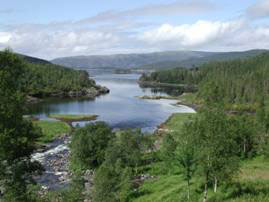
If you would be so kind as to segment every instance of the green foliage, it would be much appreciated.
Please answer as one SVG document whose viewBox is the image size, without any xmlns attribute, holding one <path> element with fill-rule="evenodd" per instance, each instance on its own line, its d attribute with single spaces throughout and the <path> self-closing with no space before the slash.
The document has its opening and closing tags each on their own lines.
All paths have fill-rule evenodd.
<svg viewBox="0 0 269 202">
<path fill-rule="evenodd" d="M 40 130 L 36 129 L 31 122 L 23 119 L 23 109 L 25 98 L 22 92 L 25 87 L 25 85 L 22 79 L 25 69 L 25 65 L 23 61 L 9 51 L 0 52 L 0 179 L 1 187 L 4 188 L 4 200 L 9 201 L 28 201 L 29 197 L 27 194 L 27 185 L 33 183 L 32 176 L 34 173 L 41 170 L 40 164 L 31 161 L 30 157 L 34 150 L 34 144 L 40 136 Z"/>
<path fill-rule="evenodd" d="M 148 75 L 147 74 L 143 74 L 140 79 L 140 81 L 152 81 L 160 83 L 179 84 L 195 84 L 202 79 L 202 75 L 199 73 L 197 68 L 191 69 L 180 68 L 176 68 L 174 69 L 166 70 L 162 70 L 154 72 Z"/>
<path fill-rule="evenodd" d="M 94 183 L 93 200 L 96 202 L 114 202 L 118 201 L 123 202 L 127 201 L 127 199 L 131 191 L 131 181 L 132 173 L 131 169 L 127 167 L 123 168 L 122 162 L 118 161 L 117 162 L 111 165 L 106 162 L 98 169 L 95 178 Z"/>
<path fill-rule="evenodd" d="M 26 65 L 26 71 L 24 75 L 24 81 L 26 84 L 26 88 L 25 90 L 28 94 L 39 97 L 48 96 L 59 93 L 63 93 L 71 91 L 80 91 L 81 89 L 93 87 L 95 86 L 95 82 L 89 79 L 89 74 L 85 71 L 79 71 L 56 65 L 50 64 L 34 64 L 30 63 Z"/>
<path fill-rule="evenodd" d="M 39 121 L 33 121 L 33 125 L 38 127 L 40 128 L 42 132 L 42 136 L 38 139 L 38 143 L 40 144 L 44 144 L 48 143 L 52 141 L 56 138 L 60 136 L 68 133 L 71 132 L 71 127 L 67 124 L 63 122 L 57 121 L 48 121 L 43 120 Z"/>
<path fill-rule="evenodd" d="M 255 57 L 243 60 L 238 60 L 218 62 L 212 62 L 201 66 L 200 68 L 187 70 L 188 69 L 178 68 L 169 70 L 153 72 L 149 75 L 143 75 L 141 78 L 142 81 L 150 81 L 177 84 L 197 84 L 199 87 L 198 96 L 206 101 L 215 102 L 219 103 L 220 101 L 227 105 L 231 108 L 231 104 L 254 104 L 258 102 L 260 97 L 263 96 L 268 97 L 269 87 L 268 79 L 269 75 L 269 53 L 265 53 Z"/>
<path fill-rule="evenodd" d="M 131 192 L 134 187 L 132 181 L 134 177 L 138 174 L 138 166 L 142 165 L 143 163 L 142 157 L 144 152 L 149 150 L 152 146 L 151 142 L 148 137 L 144 136 L 140 131 L 130 131 L 123 131 L 117 134 L 117 137 L 111 141 L 109 146 L 106 151 L 105 161 L 97 171 L 96 176 L 94 180 L 94 186 L 93 199 L 97 202 L 123 201 L 128 201 Z"/>
<path fill-rule="evenodd" d="M 105 151 L 107 147 L 110 140 L 114 138 L 114 134 L 112 133 L 112 129 L 106 124 L 102 122 L 98 122 L 93 124 L 89 124 L 82 128 L 77 129 L 72 136 L 71 145 L 70 144 L 71 154 L 71 165 L 73 170 L 76 171 L 90 169 L 95 168 L 101 165 L 105 158 Z"/>
</svg>

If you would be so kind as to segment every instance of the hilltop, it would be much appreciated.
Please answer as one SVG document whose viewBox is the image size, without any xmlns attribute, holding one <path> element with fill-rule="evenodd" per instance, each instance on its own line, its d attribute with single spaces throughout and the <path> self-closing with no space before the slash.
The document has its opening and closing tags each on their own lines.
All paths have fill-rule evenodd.
<svg viewBox="0 0 269 202">
<path fill-rule="evenodd" d="M 52 63 L 69 67 L 82 69 L 87 68 L 97 68 L 116 69 L 120 68 L 125 69 L 162 69 L 178 67 L 189 67 L 198 66 L 204 63 L 211 61 L 219 61 L 245 58 L 258 55 L 264 52 L 267 52 L 267 50 L 248 50 L 250 51 L 234 52 L 213 52 L 191 51 L 172 51 L 158 52 L 142 54 L 127 54 L 105 55 L 76 56 L 69 57 L 57 58 L 51 61 Z"/>
</svg>

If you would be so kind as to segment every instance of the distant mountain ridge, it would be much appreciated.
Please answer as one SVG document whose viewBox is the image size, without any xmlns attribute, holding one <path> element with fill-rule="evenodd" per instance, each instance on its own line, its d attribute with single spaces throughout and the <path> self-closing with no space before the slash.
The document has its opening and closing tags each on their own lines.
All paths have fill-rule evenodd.
<svg viewBox="0 0 269 202">
<path fill-rule="evenodd" d="M 179 67 L 188 67 L 197 66 L 210 61 L 218 61 L 245 58 L 258 55 L 264 52 L 266 52 L 269 50 L 248 50 L 250 51 L 234 52 L 214 52 L 192 51 L 171 51 L 159 52 L 140 54 L 127 54 L 105 55 L 79 56 L 65 57 L 61 58 L 57 58 L 51 61 L 52 63 L 69 67 L 78 68 L 106 68 L 143 69 L 157 69 Z"/>
</svg>

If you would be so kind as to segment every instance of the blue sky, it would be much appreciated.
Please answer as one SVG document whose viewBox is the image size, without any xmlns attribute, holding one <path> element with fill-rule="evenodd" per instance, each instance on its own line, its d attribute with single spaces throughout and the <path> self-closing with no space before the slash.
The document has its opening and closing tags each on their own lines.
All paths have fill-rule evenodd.
<svg viewBox="0 0 269 202">
<path fill-rule="evenodd" d="M 191 50 L 220 51 L 243 50 L 255 48 L 269 48 L 269 0 L 171 0 L 108 0 L 104 1 L 92 0 L 78 0 L 74 1 L 58 0 L 30 0 L 24 1 L 18 0 L 1 1 L 0 14 L 0 49 L 9 47 L 18 52 L 34 56 L 50 59 L 57 57 L 76 55 L 110 54 L 119 53 L 148 52 L 170 50 Z"/>
</svg>

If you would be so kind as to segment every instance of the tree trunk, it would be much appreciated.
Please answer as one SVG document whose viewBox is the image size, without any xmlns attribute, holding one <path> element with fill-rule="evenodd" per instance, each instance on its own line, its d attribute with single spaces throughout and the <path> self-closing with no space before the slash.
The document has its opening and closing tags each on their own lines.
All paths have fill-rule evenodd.
<svg viewBox="0 0 269 202">
<path fill-rule="evenodd" d="M 214 178 L 214 191 L 216 194 L 217 190 L 217 185 L 218 181 L 216 175 Z"/>
<path fill-rule="evenodd" d="M 189 180 L 187 181 L 188 187 L 188 191 L 187 196 L 189 202 L 190 196 L 190 181 Z"/>
<path fill-rule="evenodd" d="M 244 138 L 243 150 L 245 157 L 246 155 L 246 138 Z"/>
<path fill-rule="evenodd" d="M 207 202 L 208 196 L 208 175 L 209 175 L 207 171 L 206 175 L 206 179 L 204 193 L 204 197 L 203 202 Z"/>
</svg>

